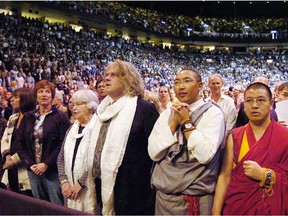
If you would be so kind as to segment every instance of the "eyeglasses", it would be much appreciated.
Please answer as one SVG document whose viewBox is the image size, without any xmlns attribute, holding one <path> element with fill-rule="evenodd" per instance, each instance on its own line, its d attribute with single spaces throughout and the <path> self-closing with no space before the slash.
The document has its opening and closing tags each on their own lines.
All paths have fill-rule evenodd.
<svg viewBox="0 0 288 216">
<path fill-rule="evenodd" d="M 267 103 L 265 102 L 270 102 L 270 100 L 266 98 L 248 98 L 244 100 L 244 102 L 250 105 L 253 105 L 256 100 L 256 102 L 259 106 L 260 105 Z"/>
<path fill-rule="evenodd" d="M 88 103 L 84 102 L 76 102 L 72 104 L 75 106 L 81 106 Z"/>
</svg>

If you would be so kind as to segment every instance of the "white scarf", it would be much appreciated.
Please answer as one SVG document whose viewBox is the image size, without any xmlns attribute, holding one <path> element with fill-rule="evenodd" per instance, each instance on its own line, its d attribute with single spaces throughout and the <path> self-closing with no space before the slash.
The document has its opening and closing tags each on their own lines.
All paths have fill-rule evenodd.
<svg viewBox="0 0 288 216">
<path fill-rule="evenodd" d="M 96 140 L 97 140 L 99 132 L 102 122 L 106 121 L 112 118 L 107 134 L 102 153 L 101 160 L 101 165 L 102 198 L 103 206 L 102 215 L 115 215 L 114 206 L 114 194 L 113 192 L 116 178 L 118 171 L 123 159 L 127 143 L 135 113 L 136 112 L 137 100 L 138 97 L 124 96 L 119 99 L 115 102 L 109 106 L 112 100 L 108 95 L 101 103 L 97 109 L 98 119 L 99 121 L 95 129 L 97 136 Z"/>
<path fill-rule="evenodd" d="M 93 163 L 89 163 L 88 159 L 88 155 L 91 150 L 95 149 L 96 141 L 91 139 L 92 131 L 95 125 L 97 118 L 96 114 L 93 114 L 92 118 L 83 130 L 81 134 L 78 134 L 80 124 L 78 120 L 75 121 L 68 133 L 65 140 L 64 153 L 65 168 L 65 172 L 67 176 L 70 183 L 73 183 L 71 170 L 72 168 L 72 163 L 75 145 L 77 138 L 83 137 L 79 145 L 75 160 L 74 169 L 73 170 L 75 185 L 77 181 L 82 176 L 84 172 L 88 171 L 92 171 L 92 167 Z"/>
</svg>

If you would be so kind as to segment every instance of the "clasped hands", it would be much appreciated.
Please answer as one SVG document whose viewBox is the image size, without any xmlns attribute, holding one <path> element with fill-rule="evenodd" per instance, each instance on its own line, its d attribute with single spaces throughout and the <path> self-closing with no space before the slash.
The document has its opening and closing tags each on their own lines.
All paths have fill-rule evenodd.
<svg viewBox="0 0 288 216">
<path fill-rule="evenodd" d="M 30 169 L 37 175 L 42 175 L 47 169 L 48 167 L 49 166 L 44 163 L 38 163 L 37 164 L 33 164 L 31 167 L 30 165 Z"/>
<path fill-rule="evenodd" d="M 72 200 L 76 200 L 78 197 L 82 188 L 80 184 L 79 183 L 75 183 L 77 184 L 73 186 L 67 181 L 68 182 L 63 183 L 61 186 L 62 193 L 64 197 Z"/>
<path fill-rule="evenodd" d="M 173 112 L 174 110 L 174 115 L 171 123 L 170 124 L 170 128 L 173 134 L 176 132 L 179 127 L 180 126 L 185 122 L 189 120 L 190 120 L 190 114 L 189 105 L 186 103 L 181 103 L 181 102 L 174 105 L 172 106 Z"/>
</svg>

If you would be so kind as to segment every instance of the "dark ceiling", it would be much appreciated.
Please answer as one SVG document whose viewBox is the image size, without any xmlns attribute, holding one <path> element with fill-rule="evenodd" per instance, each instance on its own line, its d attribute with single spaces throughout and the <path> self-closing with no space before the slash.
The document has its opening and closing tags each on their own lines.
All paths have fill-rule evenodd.
<svg viewBox="0 0 288 216">
<path fill-rule="evenodd" d="M 191 16 L 218 17 L 245 17 L 249 18 L 258 17 L 288 17 L 288 1 L 224 1 L 125 1 L 125 3 L 134 6 L 160 11 L 186 15 Z"/>
</svg>

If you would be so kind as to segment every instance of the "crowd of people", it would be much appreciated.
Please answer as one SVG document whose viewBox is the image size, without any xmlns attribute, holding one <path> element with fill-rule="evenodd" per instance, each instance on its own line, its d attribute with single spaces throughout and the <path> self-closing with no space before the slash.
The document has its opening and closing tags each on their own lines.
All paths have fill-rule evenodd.
<svg viewBox="0 0 288 216">
<path fill-rule="evenodd" d="M 186 36 L 207 32 L 214 36 L 218 36 L 223 37 L 223 33 L 238 34 L 242 34 L 242 37 L 249 33 L 250 36 L 259 37 L 269 37 L 271 30 L 277 30 L 277 33 L 282 34 L 280 32 L 287 33 L 287 18 L 268 18 L 264 17 L 256 18 L 247 18 L 239 17 L 221 18 L 211 17 L 189 16 L 166 12 L 162 12 L 154 10 L 131 6 L 121 2 L 110 1 L 110 2 L 83 2 L 75 1 L 63 2 L 50 2 L 50 4 L 57 4 L 72 11 L 76 11 L 80 13 L 97 17 L 102 17 L 124 24 L 129 24 L 138 27 L 147 29 L 162 34 L 168 34 L 176 36 Z M 192 29 L 188 35 L 187 27 Z M 250 29 L 246 29 L 248 25 Z"/>
<path fill-rule="evenodd" d="M 129 61 L 136 65 L 143 77 L 147 88 L 159 88 L 159 85 L 166 84 L 171 86 L 177 72 L 182 68 L 187 66 L 195 68 L 200 71 L 206 84 L 211 74 L 216 72 L 223 75 L 224 84 L 226 88 L 238 84 L 242 84 L 245 88 L 258 75 L 267 76 L 270 80 L 272 88 L 276 82 L 287 79 L 287 55 L 272 52 L 266 53 L 257 52 L 244 55 L 235 55 L 229 52 L 223 51 L 212 51 L 204 54 L 198 53 L 186 53 L 163 49 L 163 47 L 154 46 L 148 43 L 142 43 L 138 41 L 96 34 L 95 32 L 84 30 L 80 32 L 76 32 L 71 29 L 58 24 L 54 24 L 44 23 L 38 20 L 8 16 L 1 14 L 0 28 L 1 34 L 0 42 L 1 50 L 0 55 L 1 85 L 8 87 L 22 86 L 23 78 L 28 80 L 26 85 L 33 86 L 34 82 L 44 78 L 52 81 L 63 88 L 77 86 L 88 85 L 92 82 L 96 82 L 100 75 L 102 74 L 107 63 L 117 58 Z"/>
<path fill-rule="evenodd" d="M 6 188 L 15 192 L 93 214 L 111 215 L 116 214 L 140 215 L 163 214 L 179 215 L 192 214 L 288 214 L 287 197 L 288 130 L 286 121 L 277 118 L 274 102 L 288 99 L 287 88 L 287 56 L 275 53 L 264 54 L 256 53 L 240 56 L 217 51 L 206 54 L 177 52 L 137 41 L 97 34 L 87 30 L 76 32 L 62 25 L 1 14 L 0 24 L 1 116 L 1 151 L 0 176 Z M 244 114 L 247 121 L 235 129 L 237 119 Z M 239 116 L 242 104 L 245 109 Z M 272 110 L 276 117 L 274 121 Z"/>
</svg>

